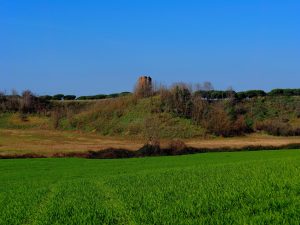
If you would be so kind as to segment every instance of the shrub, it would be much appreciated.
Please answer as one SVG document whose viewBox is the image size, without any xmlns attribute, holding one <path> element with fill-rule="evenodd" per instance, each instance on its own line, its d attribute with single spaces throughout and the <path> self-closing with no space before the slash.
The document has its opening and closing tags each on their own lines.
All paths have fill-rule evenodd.
<svg viewBox="0 0 300 225">
<path fill-rule="evenodd" d="M 233 122 L 232 129 L 232 135 L 239 135 L 247 133 L 252 132 L 252 128 L 251 126 L 252 124 L 247 122 L 250 122 L 247 120 L 245 120 L 244 116 L 239 116 L 236 121 Z"/>
<path fill-rule="evenodd" d="M 170 152 L 172 154 L 178 154 L 178 153 L 183 151 L 188 148 L 187 147 L 185 143 L 181 140 L 177 139 L 175 139 L 171 140 L 168 144 L 167 150 L 168 148 Z"/>
<path fill-rule="evenodd" d="M 98 151 L 90 151 L 88 157 L 88 158 L 105 159 L 123 158 L 130 158 L 135 156 L 135 152 L 127 150 L 121 149 L 115 149 L 111 148 L 109 149 Z"/>
<path fill-rule="evenodd" d="M 146 156 L 161 155 L 161 149 L 159 143 L 148 143 L 146 144 L 137 151 L 138 155 L 142 156 Z"/>
<path fill-rule="evenodd" d="M 74 95 L 65 95 L 64 98 L 64 100 L 75 100 L 76 98 L 76 96 Z"/>
<path fill-rule="evenodd" d="M 192 96 L 191 92 L 186 84 L 182 83 L 177 83 L 179 84 L 174 84 L 172 88 L 169 90 L 164 91 L 164 92 L 162 96 L 162 102 L 164 106 L 164 108 L 178 116 L 190 118 L 191 117 L 193 104 L 192 100 Z"/>
<path fill-rule="evenodd" d="M 204 117 L 205 113 L 207 113 L 208 105 L 207 101 L 205 101 L 197 94 L 193 96 L 192 101 L 193 106 L 192 109 L 192 114 L 191 116 L 194 122 L 198 125 L 200 124 Z"/>
<path fill-rule="evenodd" d="M 19 116 L 21 121 L 24 122 L 28 122 L 28 119 L 27 114 L 23 113 L 20 113 Z"/>
<path fill-rule="evenodd" d="M 55 129 L 59 128 L 60 122 L 63 117 L 63 113 L 61 109 L 58 108 L 56 109 L 51 113 L 51 117 L 53 125 L 54 130 Z"/>
<path fill-rule="evenodd" d="M 211 105 L 210 109 L 207 114 L 203 121 L 203 124 L 206 129 L 210 132 L 216 135 L 221 136 L 227 137 L 231 135 L 231 121 L 230 121 L 228 116 L 224 109 L 224 107 L 220 104 L 216 104 L 212 106 Z"/>
<path fill-rule="evenodd" d="M 272 120 L 274 121 L 269 121 L 257 122 L 255 126 L 256 130 L 263 131 L 264 131 L 271 135 L 280 136 L 290 136 L 299 135 L 298 133 L 298 129 L 293 129 L 291 125 L 287 123 L 282 122 L 277 120 Z"/>
</svg>

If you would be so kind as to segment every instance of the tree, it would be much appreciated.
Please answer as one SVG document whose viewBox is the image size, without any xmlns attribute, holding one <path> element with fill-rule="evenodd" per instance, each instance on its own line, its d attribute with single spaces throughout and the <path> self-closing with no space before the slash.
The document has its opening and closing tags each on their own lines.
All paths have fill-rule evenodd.
<svg viewBox="0 0 300 225">
<path fill-rule="evenodd" d="M 192 95 L 190 90 L 186 84 L 182 83 L 178 83 L 174 85 L 171 90 L 172 98 L 173 110 L 176 114 L 180 116 L 189 117 L 191 116 L 192 106 Z"/>
<path fill-rule="evenodd" d="M 54 95 L 52 99 L 55 100 L 63 100 L 64 96 L 63 94 L 56 94 L 58 95 Z"/>
<path fill-rule="evenodd" d="M 76 96 L 74 95 L 66 95 L 62 98 L 64 98 L 64 100 L 75 100 L 76 98 Z"/>
<path fill-rule="evenodd" d="M 210 132 L 216 135 L 223 136 L 230 136 L 231 132 L 231 122 L 225 110 L 223 105 L 221 104 L 222 103 L 212 104 L 208 112 L 205 116 L 205 119 L 203 120 L 203 124 L 206 129 Z"/>
<path fill-rule="evenodd" d="M 21 105 L 21 111 L 24 113 L 32 112 L 34 107 L 34 96 L 30 90 L 25 90 L 25 92 L 24 90 L 22 94 Z"/>
<path fill-rule="evenodd" d="M 207 81 L 203 83 L 203 90 L 206 91 L 210 91 L 214 90 L 214 88 L 211 82 Z"/>
<path fill-rule="evenodd" d="M 8 110 L 13 111 L 18 111 L 20 108 L 20 97 L 17 91 L 13 89 L 10 96 L 7 96 L 7 106 Z"/>
<path fill-rule="evenodd" d="M 195 123 L 199 125 L 201 123 L 208 108 L 208 103 L 201 98 L 203 97 L 199 94 L 195 93 L 193 96 L 192 101 L 192 106 L 193 104 L 192 111 L 192 118 Z"/>
<path fill-rule="evenodd" d="M 39 100 L 44 101 L 48 101 L 52 100 L 53 97 L 49 95 L 45 95 L 43 96 L 39 96 Z"/>
</svg>

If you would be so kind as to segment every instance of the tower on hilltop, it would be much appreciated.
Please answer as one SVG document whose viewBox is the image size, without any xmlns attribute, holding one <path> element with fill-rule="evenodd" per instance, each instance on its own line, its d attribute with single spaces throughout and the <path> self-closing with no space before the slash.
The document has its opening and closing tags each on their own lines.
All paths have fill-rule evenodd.
<svg viewBox="0 0 300 225">
<path fill-rule="evenodd" d="M 139 97 L 147 97 L 151 96 L 153 91 L 152 82 L 152 78 L 149 76 L 140 76 L 138 80 L 135 89 L 135 94 Z"/>
</svg>

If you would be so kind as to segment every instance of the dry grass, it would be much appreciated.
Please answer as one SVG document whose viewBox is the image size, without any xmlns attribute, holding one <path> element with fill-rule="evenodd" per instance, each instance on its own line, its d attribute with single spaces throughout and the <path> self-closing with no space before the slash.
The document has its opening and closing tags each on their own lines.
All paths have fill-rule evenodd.
<svg viewBox="0 0 300 225">
<path fill-rule="evenodd" d="M 68 131 L 38 130 L 4 129 L 0 129 L 0 155 L 15 154 L 23 154 L 30 153 L 48 155 L 52 155 L 56 153 L 81 152 L 92 150 L 101 150 L 110 148 L 121 149 L 136 150 L 142 147 L 144 143 L 144 140 L 131 139 L 119 137 L 106 137 L 90 133 L 84 133 Z M 300 144 L 300 137 L 277 137 L 259 134 L 256 134 L 243 137 L 225 138 L 201 139 L 194 139 L 184 140 L 187 146 L 198 148 L 222 148 L 224 147 L 239 148 L 252 145 L 259 146 L 280 146 L 290 144 Z M 170 142 L 164 139 L 162 142 L 162 147 L 166 146 Z"/>
<path fill-rule="evenodd" d="M 291 144 L 300 144 L 300 138 L 299 136 L 287 137 L 283 137 L 273 136 L 262 134 L 253 134 L 241 137 L 225 138 L 218 138 L 208 139 L 198 140 L 200 139 L 187 140 L 186 143 L 189 146 L 197 148 L 218 148 L 222 147 L 241 148 L 247 146 L 279 146 Z"/>
<path fill-rule="evenodd" d="M 95 134 L 91 134 L 76 132 L 66 131 L 42 130 L 0 129 L 0 155 L 13 154 L 36 153 L 36 154 L 51 155 L 62 152 L 82 152 L 92 150 L 99 150 L 106 149 L 111 147 L 131 150 L 135 150 L 142 146 L 143 141 L 137 140 L 133 140 L 115 137 L 105 137 Z"/>
<path fill-rule="evenodd" d="M 26 121 L 23 121 L 19 113 L 16 113 L 11 116 L 9 120 L 9 123 L 15 126 L 30 126 L 34 127 L 47 128 L 49 123 L 49 119 L 46 117 L 41 117 L 33 115 L 30 115 L 26 116 Z"/>
</svg>

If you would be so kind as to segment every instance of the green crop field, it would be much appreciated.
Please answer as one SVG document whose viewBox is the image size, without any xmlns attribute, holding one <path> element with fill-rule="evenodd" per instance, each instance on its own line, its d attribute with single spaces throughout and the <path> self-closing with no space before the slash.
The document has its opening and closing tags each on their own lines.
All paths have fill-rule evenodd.
<svg viewBox="0 0 300 225">
<path fill-rule="evenodd" d="M 70 158 L 54 159 L 34 159 L 0 160 L 0 224 L 142 224 L 300 224 L 300 150 L 287 150 L 285 151 L 272 151 L 200 154 L 183 156 L 143 158 L 115 160 L 95 160 Z"/>
</svg>

